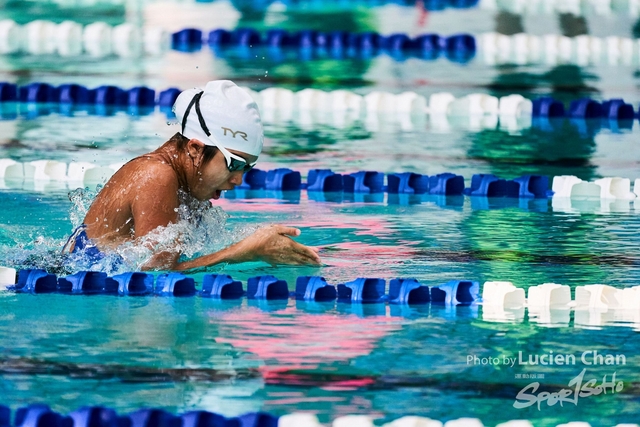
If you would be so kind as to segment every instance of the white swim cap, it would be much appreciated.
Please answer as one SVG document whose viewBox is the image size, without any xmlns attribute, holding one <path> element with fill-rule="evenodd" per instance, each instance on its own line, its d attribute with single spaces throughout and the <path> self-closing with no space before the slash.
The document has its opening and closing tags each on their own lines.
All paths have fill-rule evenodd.
<svg viewBox="0 0 640 427">
<path fill-rule="evenodd" d="M 263 145 L 263 129 L 257 105 L 251 96 L 245 91 L 232 82 L 227 80 L 209 81 L 204 90 L 196 88 L 183 91 L 178 97 L 173 107 L 173 111 L 182 125 L 182 133 L 186 138 L 199 140 L 207 145 L 221 146 L 225 148 L 235 150 L 256 156 L 260 155 Z"/>
</svg>

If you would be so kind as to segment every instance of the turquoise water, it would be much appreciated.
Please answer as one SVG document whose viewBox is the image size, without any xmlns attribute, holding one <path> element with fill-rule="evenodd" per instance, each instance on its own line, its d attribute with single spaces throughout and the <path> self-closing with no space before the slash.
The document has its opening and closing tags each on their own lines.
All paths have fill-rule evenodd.
<svg viewBox="0 0 640 427">
<path fill-rule="evenodd" d="M 2 293 L 0 297 L 0 397 L 14 409 L 35 402 L 48 402 L 55 411 L 69 412 L 83 405 L 106 405 L 124 413 L 148 405 L 178 412 L 201 408 L 230 416 L 260 409 L 279 414 L 301 411 L 317 413 L 323 423 L 345 414 L 371 414 L 380 424 L 410 413 L 443 420 L 476 416 L 489 426 L 512 419 L 531 419 L 536 427 L 581 419 L 599 427 L 638 421 L 639 312 L 610 313 L 579 311 L 532 313 L 526 310 L 498 314 L 478 306 L 465 307 L 316 304 L 301 302 L 260 303 L 252 301 L 221 302 L 197 298 L 25 295 Z M 242 280 L 269 273 L 288 281 L 291 290 L 299 275 L 322 275 L 333 285 L 362 277 L 413 277 L 430 286 L 453 280 L 507 280 L 522 288 L 549 282 L 575 286 L 602 283 L 621 288 L 637 285 L 640 267 L 640 204 L 632 202 L 487 200 L 478 198 L 396 197 L 387 195 L 334 197 L 301 193 L 230 192 L 215 204 L 230 216 L 223 227 L 203 230 L 214 235 L 211 242 L 196 242 L 195 252 L 224 244 L 236 232 L 263 223 L 284 223 L 302 228 L 300 242 L 321 247 L 324 267 L 273 267 L 259 263 L 212 267 L 208 272 L 222 272 Z M 320 122 L 268 123 L 261 168 L 289 167 L 304 173 L 313 168 L 330 168 L 340 173 L 374 169 L 385 173 L 411 171 L 431 175 L 447 171 L 465 176 L 468 186 L 473 173 L 493 173 L 508 179 L 522 174 L 575 175 L 588 181 L 606 176 L 640 177 L 637 121 L 627 130 L 562 121 L 552 132 L 535 127 L 511 131 L 499 123 L 478 128 L 460 119 L 444 126 L 428 119 L 404 121 L 383 117 L 372 123 L 357 122 L 343 128 Z M 206 48 L 195 54 L 173 52 L 141 60 L 6 56 L 0 58 L 0 79 L 20 83 L 33 82 L 134 85 L 190 87 L 214 78 L 230 78 L 257 90 L 273 85 L 290 88 L 351 89 L 359 93 L 412 90 L 426 96 L 436 92 L 547 95 L 568 101 L 583 96 L 604 99 L 621 96 L 638 107 L 636 67 L 590 66 L 487 66 L 478 58 L 463 66 L 444 59 L 397 61 L 384 57 L 354 63 L 325 60 L 309 62 L 217 58 Z M 39 115 L 4 107 L 0 128 L 0 157 L 24 162 L 34 160 L 87 161 L 102 165 L 124 162 L 157 147 L 179 129 L 174 120 L 160 112 L 135 117 L 123 110 L 102 117 L 79 109 L 70 115 L 53 108 Z M 45 267 L 56 272 L 74 271 L 74 265 L 61 265 L 57 253 L 76 222 L 79 209 L 69 200 L 69 184 L 0 181 L 0 265 Z M 351 30 L 456 32 L 493 30 L 508 18 L 483 11 L 431 14 L 426 27 L 418 28 L 387 9 L 338 13 Z M 577 403 L 515 409 L 516 394 L 536 380 L 543 391 L 561 391 L 586 368 L 584 380 L 624 381 L 621 392 L 579 398 Z M 329 27 L 337 15 L 296 14 L 229 20 L 235 25 L 301 27 L 306 21 Z M 547 366 L 474 364 L 474 357 L 515 358 L 519 355 L 576 355 L 576 364 Z M 66 15 L 50 3 L 26 7 L 7 2 L 0 15 L 25 22 L 37 16 L 58 21 L 81 13 L 70 7 Z M 163 23 L 162 8 L 172 12 L 172 28 L 199 24 L 184 19 L 201 5 L 208 13 L 218 6 L 183 3 L 180 14 L 168 3 L 140 5 L 146 23 Z M 630 17 L 602 18 L 591 16 L 586 20 L 591 34 L 629 36 L 634 23 Z M 542 16 L 521 18 L 525 30 L 538 33 L 563 31 L 557 19 Z M 122 7 L 94 6 L 86 16 L 116 24 L 125 20 Z M 579 356 L 591 352 L 625 356 L 625 365 L 585 365 Z M 203 22 L 202 28 L 215 28 L 215 22 Z"/>
</svg>

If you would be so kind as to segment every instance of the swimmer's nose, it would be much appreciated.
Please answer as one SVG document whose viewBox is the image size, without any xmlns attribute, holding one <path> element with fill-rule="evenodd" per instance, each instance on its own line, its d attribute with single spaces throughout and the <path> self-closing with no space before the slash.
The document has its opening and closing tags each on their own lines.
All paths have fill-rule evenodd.
<svg viewBox="0 0 640 427">
<path fill-rule="evenodd" d="M 229 182 L 236 186 L 237 186 L 242 184 L 242 175 L 243 175 L 242 171 L 235 171 L 237 172 L 232 172 L 230 178 L 229 177 Z"/>
</svg>

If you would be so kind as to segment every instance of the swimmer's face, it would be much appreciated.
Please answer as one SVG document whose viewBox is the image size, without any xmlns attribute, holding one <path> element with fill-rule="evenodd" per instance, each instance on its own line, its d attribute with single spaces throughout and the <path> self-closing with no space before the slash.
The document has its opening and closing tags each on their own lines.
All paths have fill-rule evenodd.
<svg viewBox="0 0 640 427">
<path fill-rule="evenodd" d="M 221 191 L 230 190 L 241 184 L 243 174 L 242 170 L 231 172 L 228 169 L 224 155 L 218 150 L 212 159 L 207 164 L 200 164 L 196 171 L 195 182 L 190 184 L 191 194 L 198 199 L 202 200 L 217 199 L 221 196 Z M 257 162 L 257 156 L 253 156 L 236 150 L 227 150 L 230 152 L 244 159 L 249 164 Z M 199 146 L 198 153 L 201 163 L 202 153 L 204 146 L 200 141 L 195 141 Z"/>
</svg>

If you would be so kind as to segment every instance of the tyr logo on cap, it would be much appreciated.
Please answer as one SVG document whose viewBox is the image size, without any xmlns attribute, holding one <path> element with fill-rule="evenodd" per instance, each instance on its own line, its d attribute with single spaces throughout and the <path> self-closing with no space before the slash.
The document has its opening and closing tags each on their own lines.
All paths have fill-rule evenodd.
<svg viewBox="0 0 640 427">
<path fill-rule="evenodd" d="M 233 130 L 229 128 L 221 127 L 223 129 L 225 137 L 227 135 L 227 131 L 231 132 L 231 133 L 234 139 L 235 138 L 237 134 L 238 135 L 244 139 L 246 141 L 248 141 L 247 137 L 248 137 L 247 133 L 240 131 L 233 131 Z"/>
</svg>

